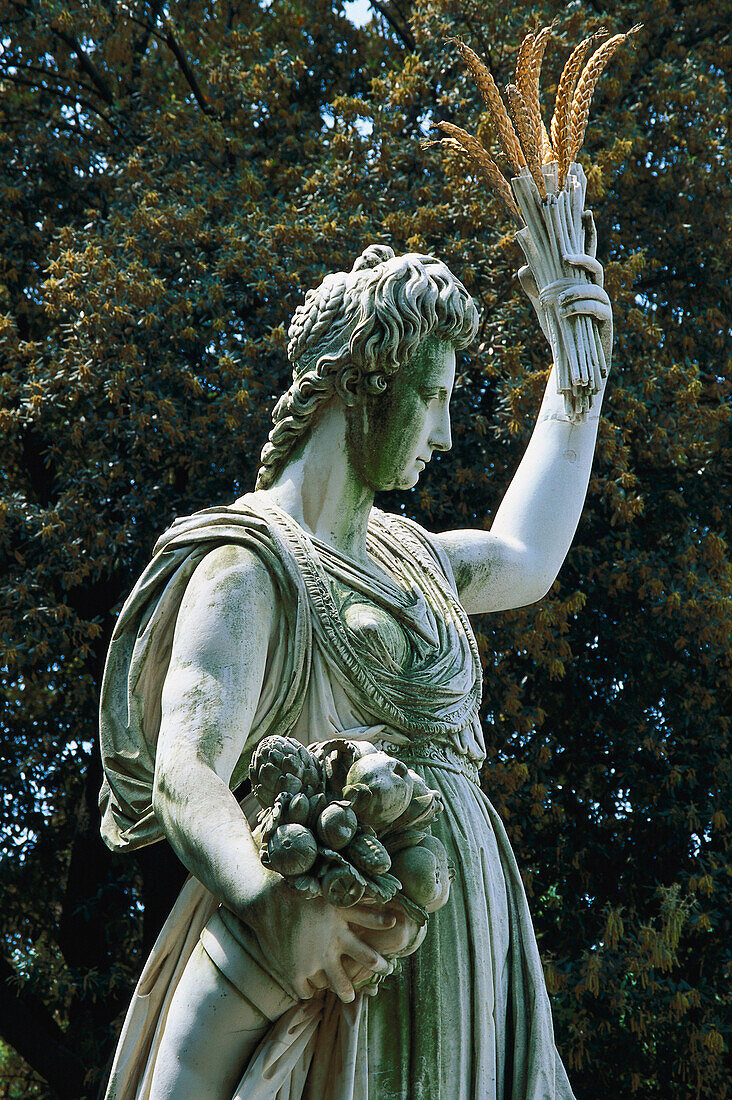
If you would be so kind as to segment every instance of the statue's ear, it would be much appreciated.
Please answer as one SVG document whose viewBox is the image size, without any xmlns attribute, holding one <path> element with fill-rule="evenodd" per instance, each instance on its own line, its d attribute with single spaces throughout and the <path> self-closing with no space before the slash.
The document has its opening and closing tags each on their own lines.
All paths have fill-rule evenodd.
<svg viewBox="0 0 732 1100">
<path fill-rule="evenodd" d="M 359 395 L 359 385 L 361 378 L 361 372 L 355 367 L 346 367 L 336 376 L 334 385 L 335 393 L 347 407 L 353 407 L 357 402 Z"/>
</svg>

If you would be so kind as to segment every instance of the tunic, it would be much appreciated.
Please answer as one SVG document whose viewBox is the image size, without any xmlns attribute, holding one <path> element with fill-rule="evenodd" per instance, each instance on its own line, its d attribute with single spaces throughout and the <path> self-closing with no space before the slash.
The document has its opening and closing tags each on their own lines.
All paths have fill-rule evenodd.
<svg viewBox="0 0 732 1100">
<path fill-rule="evenodd" d="M 206 552 L 225 542 L 237 542 L 254 551 L 267 566 L 277 591 L 279 621 L 252 730 L 231 781 L 234 789 L 244 778 L 253 749 L 264 735 L 283 732 L 307 744 L 337 736 L 369 740 L 404 760 L 440 792 L 445 809 L 431 829 L 443 841 L 455 873 L 447 905 L 430 916 L 424 941 L 381 985 L 377 996 L 343 1004 L 329 991 L 302 1003 L 272 974 L 251 933 L 234 915 L 220 908 L 200 883 L 188 881 L 145 967 L 122 1032 L 107 1094 L 110 1100 L 145 1100 L 166 1011 L 184 964 L 199 937 L 212 960 L 245 997 L 253 964 L 271 977 L 270 994 L 257 1004 L 273 1023 L 243 1072 L 233 1100 L 574 1100 L 554 1042 L 549 1002 L 522 882 L 505 830 L 477 781 L 485 750 L 479 718 L 481 667 L 470 621 L 459 603 L 449 561 L 425 531 L 410 520 L 372 510 L 366 549 L 379 570 L 379 578 L 308 534 L 262 494 L 253 493 L 228 508 L 211 509 L 175 523 L 158 544 L 152 561 L 122 611 L 110 649 L 102 696 L 101 738 L 106 777 L 101 796 L 104 840 L 118 850 L 154 841 L 161 835 L 150 801 L 162 688 L 177 610 L 188 579 Z M 242 804 L 252 821 L 255 809 L 251 797 Z"/>
</svg>

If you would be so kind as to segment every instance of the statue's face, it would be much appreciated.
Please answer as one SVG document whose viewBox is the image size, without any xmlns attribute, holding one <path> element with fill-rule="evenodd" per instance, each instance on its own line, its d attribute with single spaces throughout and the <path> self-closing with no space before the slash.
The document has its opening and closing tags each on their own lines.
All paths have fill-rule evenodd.
<svg viewBox="0 0 732 1100">
<path fill-rule="evenodd" d="M 346 410 L 346 449 L 355 473 L 364 484 L 375 491 L 413 488 L 434 451 L 448 451 L 452 445 L 449 406 L 455 375 L 455 352 L 452 344 L 428 337 L 420 346 L 410 362 L 404 365 L 388 383 L 385 391 L 377 395 L 368 395 Z"/>
</svg>

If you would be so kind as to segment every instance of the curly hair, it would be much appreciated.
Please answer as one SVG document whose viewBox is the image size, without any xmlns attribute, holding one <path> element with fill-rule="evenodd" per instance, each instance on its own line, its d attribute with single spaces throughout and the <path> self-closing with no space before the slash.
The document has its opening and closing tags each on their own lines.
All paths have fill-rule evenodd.
<svg viewBox="0 0 732 1100">
<path fill-rule="evenodd" d="M 336 392 L 346 390 L 356 394 L 377 394 L 385 390 L 389 378 L 408 362 L 424 339 L 431 335 L 451 343 L 457 349 L 467 346 L 477 333 L 478 314 L 471 296 L 443 263 L 431 256 L 412 253 L 397 257 L 391 247 L 373 244 L 365 249 L 350 271 L 327 275 L 318 287 L 307 292 L 304 303 L 295 311 L 288 332 L 288 357 L 293 366 L 293 383 L 277 402 L 272 415 L 273 426 L 263 450 L 255 488 L 267 488 L 278 477 L 301 439 L 309 432 L 318 413 Z"/>
</svg>

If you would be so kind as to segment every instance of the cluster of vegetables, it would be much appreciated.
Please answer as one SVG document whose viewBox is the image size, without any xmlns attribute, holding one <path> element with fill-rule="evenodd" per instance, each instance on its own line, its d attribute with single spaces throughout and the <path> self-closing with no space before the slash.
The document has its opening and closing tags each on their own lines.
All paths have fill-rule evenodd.
<svg viewBox="0 0 732 1100">
<path fill-rule="evenodd" d="M 334 739 L 306 747 L 290 737 L 270 736 L 259 743 L 250 763 L 251 789 L 262 807 L 255 832 L 263 864 L 282 875 L 291 887 L 310 898 L 321 896 L 334 905 L 348 907 L 365 900 L 382 905 L 396 898 L 413 918 L 423 925 L 429 913 L 441 908 L 449 897 L 450 871 L 445 848 L 429 829 L 443 808 L 438 791 L 431 790 L 414 770 L 368 743 Z"/>
</svg>

